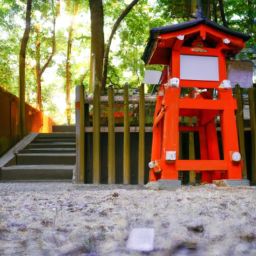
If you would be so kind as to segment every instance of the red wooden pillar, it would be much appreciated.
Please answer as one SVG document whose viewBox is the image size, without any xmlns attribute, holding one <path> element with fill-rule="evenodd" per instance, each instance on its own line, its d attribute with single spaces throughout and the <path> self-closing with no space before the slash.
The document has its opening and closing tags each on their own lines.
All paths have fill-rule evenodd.
<svg viewBox="0 0 256 256">
<path fill-rule="evenodd" d="M 160 121 L 156 124 L 157 123 L 153 124 L 152 139 L 151 164 L 152 163 L 154 168 L 150 168 L 149 179 L 152 182 L 157 180 L 160 174 L 161 169 L 160 168 L 159 162 L 161 158 L 161 146 L 162 140 L 163 120 L 163 116 Z M 154 121 L 158 119 L 156 118 L 161 116 L 158 115 L 162 115 L 160 111 L 164 111 L 162 108 L 162 103 L 163 97 L 162 95 L 163 91 L 159 91 L 158 93 L 155 110 L 154 115 Z"/>
<path fill-rule="evenodd" d="M 206 125 L 206 133 L 207 141 L 208 159 L 211 160 L 219 160 L 220 158 L 218 142 L 217 132 L 216 128 L 215 119 L 213 119 L 207 124 Z M 221 175 L 221 171 L 215 170 L 217 171 L 212 172 L 212 180 L 217 180 L 222 178 Z"/>
<path fill-rule="evenodd" d="M 231 88 L 226 90 L 220 90 L 219 95 L 220 99 L 225 100 L 226 104 L 226 107 L 221 115 L 221 130 L 223 145 L 224 160 L 226 161 L 227 165 L 227 179 L 242 179 L 241 164 L 241 162 L 236 162 L 232 160 L 232 154 L 235 152 L 239 152 L 239 149 L 237 133 L 236 120 L 235 115 L 234 100 L 232 96 L 232 92 Z"/>
<path fill-rule="evenodd" d="M 176 166 L 176 160 L 172 161 L 166 161 L 166 157 L 168 152 L 172 151 L 176 152 L 176 159 L 180 158 L 179 157 L 179 112 L 178 101 L 180 93 L 180 89 L 173 87 L 167 87 L 165 93 L 165 99 L 166 109 L 164 118 L 163 129 L 162 149 L 161 162 L 161 168 L 162 170 L 161 179 L 167 179 L 178 180 L 178 172 Z"/>
<path fill-rule="evenodd" d="M 208 159 L 207 141 L 206 133 L 205 128 L 205 126 L 200 126 L 199 129 L 199 136 L 200 154 L 200 158 L 201 160 L 205 160 Z M 201 177 L 201 182 L 203 183 L 207 183 L 211 182 L 211 173 L 207 171 L 203 171 Z"/>
</svg>

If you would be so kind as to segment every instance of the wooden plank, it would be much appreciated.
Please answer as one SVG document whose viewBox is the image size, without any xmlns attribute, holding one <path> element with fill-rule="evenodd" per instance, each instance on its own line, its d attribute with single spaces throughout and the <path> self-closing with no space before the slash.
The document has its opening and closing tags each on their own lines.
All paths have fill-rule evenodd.
<svg viewBox="0 0 256 256">
<path fill-rule="evenodd" d="M 189 159 L 191 160 L 195 160 L 195 149 L 194 138 L 194 134 L 191 130 L 189 133 Z M 189 180 L 190 184 L 195 184 L 196 182 L 196 175 L 194 171 L 190 171 L 189 174 Z M 192 121 L 193 121 L 191 117 L 189 123 L 191 125 L 192 125 Z"/>
<path fill-rule="evenodd" d="M 139 131 L 139 126 L 131 126 L 129 127 L 130 133 L 138 133 Z M 124 131 L 124 127 L 122 126 L 123 127 L 119 126 L 121 127 L 114 127 L 115 134 L 116 133 L 123 133 Z M 108 128 L 109 127 L 103 126 L 101 127 L 100 128 L 100 132 L 103 133 L 108 133 Z M 93 127 L 85 127 L 85 132 L 90 133 L 94 132 L 93 131 Z M 149 133 L 152 132 L 152 127 L 147 126 L 146 128 L 145 126 L 145 132 Z"/>
<path fill-rule="evenodd" d="M 236 117 L 238 133 L 239 143 L 240 152 L 243 160 L 242 171 L 242 175 L 243 179 L 247 179 L 247 171 L 246 156 L 245 145 L 244 126 L 243 105 L 242 95 L 241 91 L 242 89 L 237 85 L 235 88 L 235 96 L 237 100 L 237 106 Z"/>
<path fill-rule="evenodd" d="M 236 108 L 236 101 L 234 100 L 232 100 L 232 104 L 227 104 L 223 101 L 219 100 L 198 99 L 183 98 L 179 100 L 179 107 L 182 109 L 198 109 L 217 110 L 228 109 L 232 109 Z"/>
<path fill-rule="evenodd" d="M 130 95 L 128 98 L 129 103 L 139 103 L 139 95 Z M 154 103 L 156 100 L 156 95 L 145 95 L 145 102 L 150 102 Z M 124 96 L 122 95 L 118 95 L 114 96 L 114 102 L 117 103 L 123 103 L 124 101 Z M 108 103 L 108 96 L 106 95 L 102 95 L 104 96 L 100 96 L 100 102 L 103 103 Z M 87 97 L 86 95 L 85 101 L 86 103 L 90 103 L 90 105 L 93 101 L 93 97 L 92 95 L 88 95 Z"/>
<path fill-rule="evenodd" d="M 100 170 L 101 166 L 100 155 L 100 100 L 99 102 L 100 92 L 99 83 L 97 82 L 94 87 L 93 109 L 93 183 L 95 184 L 99 184 L 100 182 Z"/>
<path fill-rule="evenodd" d="M 115 182 L 115 138 L 114 121 L 115 123 L 114 114 L 114 96 L 113 89 L 114 88 L 110 87 L 108 89 L 108 184 L 114 184 Z"/>
<path fill-rule="evenodd" d="M 189 170 L 200 171 L 206 171 L 223 170 L 227 170 L 227 165 L 226 161 L 222 160 L 177 160 L 176 165 L 178 170 L 189 171 Z"/>
<path fill-rule="evenodd" d="M 249 101 L 250 115 L 251 133 L 251 183 L 254 185 L 256 185 L 256 88 L 249 88 L 248 91 Z"/>
<path fill-rule="evenodd" d="M 85 156 L 84 147 L 85 143 L 84 124 L 84 87 L 82 86 L 77 86 L 76 89 L 76 168 L 74 168 L 73 178 L 75 183 L 84 183 L 85 179 Z"/>
<path fill-rule="evenodd" d="M 130 132 L 129 134 L 130 129 L 129 110 L 128 90 L 128 84 L 126 84 L 124 88 L 124 136 L 123 141 L 124 139 L 123 146 L 123 183 L 126 184 L 130 184 Z"/>
<path fill-rule="evenodd" d="M 143 83 L 140 87 L 139 91 L 140 91 L 139 110 L 139 137 L 138 156 L 138 184 L 142 185 L 144 184 L 145 170 L 144 171 L 145 165 L 145 108 L 144 89 L 144 85 Z"/>
</svg>

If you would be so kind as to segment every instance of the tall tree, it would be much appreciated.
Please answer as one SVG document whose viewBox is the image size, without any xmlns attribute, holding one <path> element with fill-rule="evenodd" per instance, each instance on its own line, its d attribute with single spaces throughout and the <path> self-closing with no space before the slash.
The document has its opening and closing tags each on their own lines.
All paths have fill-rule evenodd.
<svg viewBox="0 0 256 256">
<path fill-rule="evenodd" d="M 112 41 L 113 38 L 119 26 L 122 21 L 139 1 L 140 0 L 134 0 L 122 11 L 120 15 L 117 19 L 114 24 L 111 32 L 105 50 L 104 47 L 104 34 L 103 30 L 104 22 L 104 17 L 103 4 L 102 0 L 90 0 L 91 22 L 91 52 L 94 57 L 95 75 L 96 83 L 98 83 L 104 91 L 106 84 L 107 74 L 109 58 L 109 53 Z"/>
<path fill-rule="evenodd" d="M 23 137 L 26 135 L 26 129 L 25 110 L 25 97 L 26 81 L 25 76 L 26 78 L 25 66 L 26 68 L 26 53 L 31 27 L 31 16 L 32 4 L 32 0 L 27 0 L 26 13 L 26 20 L 24 33 L 21 42 L 19 57 L 19 94 L 20 102 L 19 106 L 20 114 L 20 136 Z"/>
<path fill-rule="evenodd" d="M 90 11 L 91 15 L 91 56 L 92 54 L 95 62 L 95 79 L 97 84 L 101 85 L 102 81 L 103 62 L 104 54 L 104 29 L 103 31 L 104 25 L 104 17 L 103 4 L 102 0 L 89 0 Z M 92 66 L 92 62 L 91 60 L 91 64 Z"/>
<path fill-rule="evenodd" d="M 73 37 L 75 18 L 78 11 L 78 4 L 75 0 L 75 3 L 74 1 L 71 8 L 71 4 L 70 0 L 68 0 L 67 3 L 67 7 L 69 10 L 72 9 L 70 12 L 72 16 L 68 31 L 67 51 L 66 64 L 66 88 L 65 86 L 66 92 L 66 108 L 67 124 L 70 125 L 71 121 L 71 101 L 70 97 L 71 83 L 72 78 L 71 67 L 71 57 L 72 49 Z"/>
<path fill-rule="evenodd" d="M 42 76 L 45 71 L 51 62 L 56 50 L 56 39 L 55 35 L 56 23 L 56 18 L 54 0 L 51 0 L 51 6 L 53 21 L 52 20 L 53 25 L 52 26 L 51 51 L 44 64 L 42 66 L 41 61 L 42 61 L 41 54 L 41 40 L 42 42 L 41 28 L 40 24 L 36 24 L 35 28 L 36 38 L 36 73 L 37 93 L 37 106 L 40 111 L 44 110 L 43 109 L 42 100 L 42 92 L 41 94 L 42 88 Z"/>
</svg>

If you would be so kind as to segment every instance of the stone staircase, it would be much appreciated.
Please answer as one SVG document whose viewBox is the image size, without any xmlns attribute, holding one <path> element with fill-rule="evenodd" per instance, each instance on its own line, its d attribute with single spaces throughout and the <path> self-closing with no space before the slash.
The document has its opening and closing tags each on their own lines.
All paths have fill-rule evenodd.
<svg viewBox="0 0 256 256">
<path fill-rule="evenodd" d="M 75 133 L 71 132 L 58 132 L 56 133 L 45 133 L 37 134 L 33 140 L 20 150 L 15 151 L 13 156 L 0 170 L 0 178 L 2 181 L 15 180 L 45 180 L 72 180 L 73 170 L 75 166 L 76 156 Z"/>
</svg>

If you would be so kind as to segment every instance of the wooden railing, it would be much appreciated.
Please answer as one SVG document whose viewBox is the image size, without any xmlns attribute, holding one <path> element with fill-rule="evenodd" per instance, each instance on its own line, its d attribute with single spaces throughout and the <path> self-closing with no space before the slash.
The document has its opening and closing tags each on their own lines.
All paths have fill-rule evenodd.
<svg viewBox="0 0 256 256">
<path fill-rule="evenodd" d="M 0 87 L 0 156 L 17 143 L 20 138 L 18 124 L 19 126 L 19 98 L 12 94 L 6 91 Z M 33 132 L 51 132 L 52 127 L 53 123 L 52 119 L 46 116 L 40 111 L 34 108 L 28 104 L 26 104 L 25 107 L 26 125 L 26 129 L 28 133 Z"/>
<path fill-rule="evenodd" d="M 122 184 L 131 184 L 131 169 L 134 168 L 134 154 L 130 155 L 136 151 L 136 163 L 137 167 L 136 176 L 136 183 L 140 184 L 144 184 L 148 177 L 146 160 L 150 157 L 151 146 L 145 144 L 145 134 L 147 134 L 146 138 L 151 135 L 152 129 L 152 123 L 148 125 L 145 119 L 149 104 L 153 105 L 156 99 L 156 95 L 144 95 L 144 87 L 142 84 L 139 89 L 139 94 L 133 95 L 129 95 L 127 84 L 123 90 L 123 95 L 114 95 L 113 87 L 108 87 L 108 95 L 100 96 L 97 87 L 92 96 L 84 95 L 83 87 L 78 86 L 76 90 L 76 125 L 77 147 L 77 163 L 74 172 L 74 182 L 81 183 L 87 182 L 97 184 L 102 182 L 101 176 L 102 168 L 107 168 L 105 183 L 112 184 L 117 183 L 117 173 L 122 172 Z M 243 177 L 247 179 L 248 175 L 254 185 L 256 183 L 256 99 L 256 88 L 251 88 L 247 90 L 250 110 L 250 122 L 249 127 L 245 127 L 243 114 L 244 104 L 244 98 L 242 95 L 241 88 L 237 87 L 234 91 L 238 104 L 238 109 L 236 114 L 239 137 L 240 150 L 244 161 L 243 170 Z M 195 159 L 194 133 L 189 133 L 188 141 L 189 147 L 189 159 Z M 137 123 L 133 123 L 130 106 L 133 104 L 137 106 L 138 110 L 136 113 L 137 117 Z M 116 138 L 116 134 L 122 134 L 122 149 L 116 153 L 116 147 L 117 143 Z M 121 105 L 121 118 L 122 122 L 115 124 L 118 117 L 115 107 L 117 104 Z M 245 139 L 245 131 L 251 130 L 251 146 Z M 138 141 L 135 148 L 131 148 L 131 137 L 135 134 Z M 107 164 L 101 167 L 102 157 L 101 153 L 103 150 L 108 152 L 104 152 L 104 158 L 107 158 Z M 191 171 L 189 177 L 192 184 L 195 180 L 195 174 Z M 122 166 L 116 166 L 118 158 L 122 158 Z M 107 134 L 107 138 L 102 141 L 102 134 Z M 88 158 L 88 154 L 92 156 L 92 160 Z M 106 121 L 102 125 L 103 117 Z M 107 112 L 104 115 L 100 112 Z M 88 176 L 92 176 L 89 180 Z M 102 109 L 104 104 L 105 109 Z M 133 162 L 133 167 L 130 166 Z M 246 167 L 249 166 L 249 171 Z M 145 157 L 146 153 L 147 159 Z"/>
</svg>

